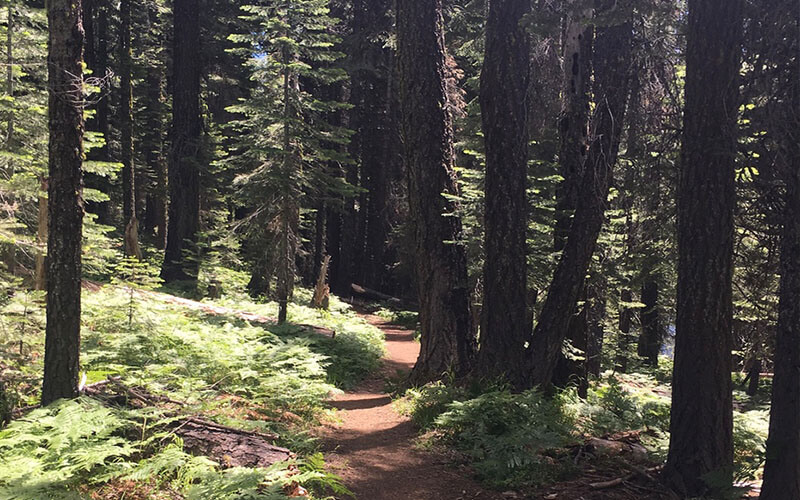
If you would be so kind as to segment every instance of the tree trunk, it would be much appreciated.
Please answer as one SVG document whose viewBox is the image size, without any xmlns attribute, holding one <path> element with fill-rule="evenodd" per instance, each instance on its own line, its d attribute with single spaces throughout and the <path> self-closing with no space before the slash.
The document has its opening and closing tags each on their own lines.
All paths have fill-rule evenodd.
<svg viewBox="0 0 800 500">
<path fill-rule="evenodd" d="M 546 388 L 551 385 L 554 370 L 561 352 L 562 343 L 566 337 L 572 312 L 576 306 L 603 222 L 614 163 L 615 165 L 626 107 L 632 32 L 630 21 L 617 25 L 598 29 L 595 45 L 595 113 L 593 121 L 594 133 L 582 174 L 577 206 L 565 245 L 533 335 L 531 350 L 532 367 L 531 372 L 531 383 Z M 605 10 L 607 3 L 602 1 L 600 10 Z"/>
<path fill-rule="evenodd" d="M 202 119 L 200 111 L 200 85 L 201 63 L 200 59 L 199 0 L 175 0 L 173 6 L 174 27 L 173 54 L 173 105 L 172 144 L 169 163 L 169 209 L 167 241 L 161 276 L 167 283 L 182 281 L 196 284 L 199 266 L 196 247 L 200 204 L 199 170 L 201 161 L 200 144 L 202 129 Z"/>
<path fill-rule="evenodd" d="M 567 16 L 564 34 L 563 67 L 563 105 L 559 122 L 559 136 L 560 140 L 559 163 L 561 174 L 564 179 L 557 190 L 556 223 L 554 234 L 554 251 L 562 251 L 568 235 L 572 216 L 578 202 L 578 189 L 588 149 L 588 129 L 589 125 L 592 58 L 594 27 L 589 24 L 593 9 L 580 8 L 579 2 L 575 1 L 571 6 L 571 11 Z"/>
<path fill-rule="evenodd" d="M 630 303 L 634 300 L 630 289 L 624 288 L 620 295 L 619 327 L 618 352 L 615 365 L 615 369 L 622 373 L 627 373 L 628 369 L 628 354 L 630 343 L 630 336 L 632 313 L 632 309 L 624 303 Z"/>
<path fill-rule="evenodd" d="M 14 23 L 13 0 L 9 0 L 7 8 L 7 26 L 6 49 L 6 61 L 7 65 L 6 72 L 6 93 L 10 98 L 14 98 L 13 57 L 13 39 Z M 12 111 L 8 116 L 6 136 L 6 148 L 11 149 L 14 132 L 14 115 Z"/>
<path fill-rule="evenodd" d="M 46 405 L 58 399 L 75 397 L 78 393 L 81 297 L 81 257 L 83 202 L 82 198 L 83 120 L 82 62 L 84 35 L 81 20 L 81 0 L 49 0 L 47 7 L 49 30 L 48 57 L 49 79 L 49 179 L 48 202 L 49 220 L 46 331 L 42 404 Z"/>
<path fill-rule="evenodd" d="M 453 132 L 445 88 L 445 51 L 441 0 L 406 0 L 397 4 L 397 53 L 400 76 L 400 98 L 402 105 L 402 125 L 411 217 L 413 221 L 418 293 L 420 309 L 421 341 L 420 355 L 411 375 L 411 382 L 419 384 L 438 379 L 450 369 L 459 375 L 469 369 L 475 347 L 474 339 L 470 337 L 469 288 L 467 280 L 466 253 L 462 245 L 455 243 L 462 238 L 461 218 L 450 214 L 458 214 L 459 205 L 441 194 L 458 195 L 458 190 L 453 169 Z"/>
<path fill-rule="evenodd" d="M 737 146 L 738 75 L 740 70 L 742 0 L 689 0 L 683 146 L 681 171 L 678 194 L 678 268 L 676 337 L 669 453 L 663 476 L 664 482 L 680 494 L 688 496 L 703 496 L 713 490 L 703 478 L 715 474 L 715 486 L 729 486 L 732 481 L 732 329 L 732 305 L 733 215 L 735 202 L 734 169 Z"/>
<path fill-rule="evenodd" d="M 645 363 L 653 367 L 658 366 L 658 358 L 663 342 L 663 336 L 658 307 L 659 287 L 657 276 L 649 279 L 642 284 L 641 299 L 644 306 L 641 312 L 641 333 L 637 350 L 638 355 L 645 358 Z"/>
<path fill-rule="evenodd" d="M 37 250 L 35 258 L 35 278 L 34 289 L 42 291 L 47 290 L 47 257 L 48 229 L 48 198 L 43 194 L 48 192 L 48 183 L 46 177 L 40 176 L 40 192 L 38 197 L 37 236 Z"/>
<path fill-rule="evenodd" d="M 83 17 L 89 25 L 94 27 L 92 21 L 95 14 L 97 18 L 96 25 L 96 47 L 93 40 L 87 37 L 87 63 L 92 71 L 94 77 L 103 78 L 108 70 L 109 40 L 108 6 L 106 0 L 90 0 L 87 4 L 91 5 L 91 12 L 86 12 Z M 89 152 L 89 159 L 97 161 L 110 161 L 108 144 L 111 140 L 109 95 L 103 95 L 97 103 L 97 111 L 95 116 L 87 125 L 87 129 L 99 132 L 106 141 L 102 146 Z M 102 224 L 110 224 L 110 202 L 87 202 L 87 211 L 97 215 L 97 221 Z M 108 179 L 98 175 L 89 173 L 86 177 L 86 186 L 108 194 L 112 191 Z M 93 28 L 87 35 L 95 33 Z"/>
<path fill-rule="evenodd" d="M 134 240 L 134 232 L 129 229 L 136 219 L 135 208 L 136 204 L 135 195 L 135 180 L 133 160 L 133 116 L 131 30 L 131 0 L 120 0 L 120 89 L 121 95 L 119 113 L 122 173 L 123 215 L 123 225 L 125 236 L 124 252 L 128 256 L 134 256 L 139 253 L 138 244 L 138 237 Z"/>
<path fill-rule="evenodd" d="M 148 72 L 146 77 L 147 123 L 144 135 L 144 152 L 146 165 L 156 184 L 147 191 L 144 226 L 146 231 L 154 235 L 156 248 L 164 250 L 166 239 L 167 213 L 167 168 L 164 156 L 164 86 L 165 78 L 163 61 L 156 61 Z M 163 28 L 158 19 L 157 7 L 153 5 L 148 8 L 149 29 L 155 31 Z M 157 50 L 160 46 L 160 41 L 154 42 Z"/>
<path fill-rule="evenodd" d="M 588 138 L 590 111 L 590 99 L 594 27 L 590 23 L 593 9 L 576 1 L 569 4 L 569 11 L 566 15 L 563 37 L 562 108 L 559 120 L 559 166 L 563 180 L 556 190 L 556 207 L 554 235 L 554 252 L 563 251 L 577 203 L 579 187 L 588 149 Z M 570 318 L 567 335 L 572 346 L 581 350 L 587 345 L 588 325 L 588 309 L 576 307 Z M 560 355 L 554 372 L 553 383 L 564 388 L 573 380 L 583 378 L 584 368 L 582 361 Z M 586 303 L 586 289 L 582 284 L 579 299 Z"/>
<path fill-rule="evenodd" d="M 361 265 L 363 283 L 380 290 L 386 283 L 386 250 L 391 224 L 389 214 L 391 169 L 392 163 L 388 162 L 389 142 L 387 117 L 389 108 L 388 97 L 389 74 L 392 64 L 392 53 L 379 38 L 382 32 L 391 30 L 391 19 L 388 13 L 392 2 L 385 0 L 356 0 L 353 4 L 353 20 L 355 63 L 356 69 L 353 73 L 353 88 L 357 89 L 360 105 L 357 114 L 358 154 L 362 175 L 362 185 L 369 191 L 364 196 L 360 221 L 365 223 L 364 259 Z"/>
<path fill-rule="evenodd" d="M 781 246 L 780 268 L 779 314 L 776 337 L 769 434 L 766 446 L 766 460 L 760 500 L 779 500 L 800 498 L 800 374 L 797 369 L 800 365 L 800 70 L 797 59 L 799 46 L 797 28 L 800 23 L 800 14 L 795 7 L 787 25 L 792 34 L 789 52 L 795 59 L 787 64 L 790 68 L 789 101 L 791 105 L 781 125 L 785 127 L 783 141 L 786 172 L 783 172 L 786 184 L 784 223 Z"/>
<path fill-rule="evenodd" d="M 530 0 L 493 0 L 489 5 L 484 63 L 481 71 L 480 94 L 482 125 L 486 148 L 484 269 L 483 280 L 484 287 L 478 365 L 479 375 L 491 377 L 503 376 L 515 386 L 523 386 L 525 377 L 525 346 L 530 340 L 530 332 L 525 330 L 527 285 L 526 246 L 527 214 L 526 193 L 528 132 L 526 99 L 530 50 L 529 38 L 523 20 L 530 11 Z"/>
<path fill-rule="evenodd" d="M 588 317 L 586 363 L 586 374 L 600 377 L 602 350 L 605 334 L 604 328 L 607 309 L 606 306 L 607 278 L 599 273 L 591 279 L 588 286 Z"/>
<path fill-rule="evenodd" d="M 288 312 L 288 304 L 293 294 L 295 279 L 295 263 L 297 252 L 297 243 L 299 231 L 299 207 L 297 203 L 299 196 L 299 190 L 297 176 L 297 160 L 293 148 L 291 122 L 295 117 L 291 103 L 292 93 L 292 86 L 297 84 L 296 76 L 292 74 L 289 66 L 294 57 L 284 48 L 283 70 L 283 124 L 282 128 L 283 144 L 282 176 L 285 182 L 280 194 L 281 204 L 279 246 L 276 292 L 279 307 L 278 324 L 286 323 Z M 298 87 L 294 95 L 300 91 Z"/>
</svg>

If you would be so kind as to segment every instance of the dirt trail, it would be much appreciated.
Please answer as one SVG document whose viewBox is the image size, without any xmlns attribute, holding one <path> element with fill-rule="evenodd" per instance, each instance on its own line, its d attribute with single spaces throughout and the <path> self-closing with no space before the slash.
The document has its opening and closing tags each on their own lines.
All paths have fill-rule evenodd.
<svg viewBox="0 0 800 500">
<path fill-rule="evenodd" d="M 387 354 L 383 361 L 383 369 L 354 390 L 336 397 L 330 404 L 343 411 L 338 413 L 343 423 L 325 429 L 324 441 L 327 459 L 333 472 L 341 476 L 346 486 L 356 494 L 358 500 L 495 500 L 503 498 L 496 493 L 485 491 L 471 479 L 448 465 L 447 459 L 430 452 L 414 449 L 414 443 L 417 433 L 410 420 L 394 411 L 390 397 L 384 390 L 385 377 L 395 377 L 397 373 L 410 371 L 418 355 L 419 345 L 414 339 L 412 332 L 387 323 L 380 317 L 368 315 L 365 319 L 382 329 L 386 337 Z"/>
</svg>

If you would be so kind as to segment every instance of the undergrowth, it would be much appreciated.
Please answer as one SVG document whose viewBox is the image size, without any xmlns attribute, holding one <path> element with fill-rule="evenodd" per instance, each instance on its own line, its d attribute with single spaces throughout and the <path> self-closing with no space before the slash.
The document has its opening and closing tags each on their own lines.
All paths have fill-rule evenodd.
<svg viewBox="0 0 800 500">
<path fill-rule="evenodd" d="M 87 399 L 65 402 L 30 412 L 0 433 L 0 499 L 89 498 L 90 493 L 118 484 L 155 485 L 156 491 L 167 489 L 186 499 L 262 499 L 285 498 L 283 486 L 292 480 L 318 492 L 344 491 L 336 478 L 324 472 L 316 441 L 310 432 L 328 412 L 323 402 L 330 394 L 357 382 L 377 366 L 384 349 L 382 333 L 356 316 L 346 305 L 334 300 L 331 312 L 321 312 L 306 306 L 306 291 L 298 291 L 290 310 L 290 323 L 282 326 L 240 319 L 239 310 L 270 317 L 276 305 L 251 303 L 239 295 L 205 303 L 214 308 L 203 310 L 142 287 L 106 286 L 83 294 L 81 365 L 88 384 L 118 375 L 125 383 L 187 403 L 183 411 L 236 427 L 278 434 L 277 444 L 292 449 L 301 459 L 267 468 L 221 468 L 209 459 L 183 453 L 180 439 L 159 427 L 160 415 L 143 410 L 129 411 L 107 408 Z M 0 317 L 0 377 L 18 408 L 38 402 L 43 360 L 44 326 L 39 298 L 22 293 L 7 302 Z M 332 338 L 291 323 L 314 324 L 337 332 Z"/>
<path fill-rule="evenodd" d="M 395 403 L 396 407 L 411 417 L 413 422 L 435 443 L 443 444 L 461 452 L 471 464 L 482 481 L 495 488 L 527 488 L 566 478 L 577 472 L 573 457 L 564 449 L 591 436 L 601 437 L 624 432 L 637 431 L 642 444 L 647 448 L 654 464 L 665 460 L 669 441 L 670 391 L 668 386 L 661 385 L 656 377 L 640 374 L 632 375 L 612 374 L 592 384 L 585 399 L 580 399 L 574 389 L 565 389 L 549 400 L 533 390 L 515 394 L 496 388 L 473 388 L 435 383 L 419 388 L 408 389 Z M 768 410 L 761 408 L 735 412 L 734 424 L 735 466 L 734 477 L 737 482 L 745 482 L 759 477 L 764 458 L 764 448 L 768 427 Z"/>
</svg>

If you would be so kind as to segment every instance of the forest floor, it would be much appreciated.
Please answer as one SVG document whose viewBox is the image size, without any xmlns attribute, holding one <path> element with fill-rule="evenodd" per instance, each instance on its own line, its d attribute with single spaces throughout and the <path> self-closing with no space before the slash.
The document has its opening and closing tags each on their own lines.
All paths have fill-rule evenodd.
<svg viewBox="0 0 800 500">
<path fill-rule="evenodd" d="M 383 318 L 373 315 L 365 315 L 367 321 L 381 329 L 386 337 L 387 353 L 383 360 L 381 369 L 352 390 L 339 395 L 330 401 L 331 405 L 339 410 L 340 422 L 326 426 L 322 431 L 326 458 L 332 471 L 343 478 L 343 482 L 359 499 L 382 500 L 406 500 L 410 499 L 443 500 L 500 499 L 505 497 L 499 493 L 485 490 L 469 477 L 469 472 L 454 468 L 447 457 L 415 446 L 418 434 L 409 417 L 401 415 L 393 408 L 391 395 L 386 392 L 386 380 L 396 379 L 411 370 L 419 354 L 419 344 L 414 337 L 414 332 L 389 323 Z"/>
</svg>

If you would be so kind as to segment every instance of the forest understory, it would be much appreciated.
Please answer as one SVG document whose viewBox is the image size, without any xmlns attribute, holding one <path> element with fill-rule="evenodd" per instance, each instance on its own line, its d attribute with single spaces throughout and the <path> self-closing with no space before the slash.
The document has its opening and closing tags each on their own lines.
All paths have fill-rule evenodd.
<svg viewBox="0 0 800 500">
<path fill-rule="evenodd" d="M 656 479 L 666 450 L 669 407 L 668 369 L 632 375 L 606 373 L 593 384 L 585 401 L 572 388 L 548 400 L 535 391 L 515 394 L 503 388 L 440 383 L 404 390 L 404 381 L 420 351 L 415 313 L 388 304 L 362 303 L 354 307 L 331 296 L 330 312 L 310 308 L 311 291 L 298 288 L 285 325 L 276 325 L 277 303 L 256 303 L 232 287 L 220 299 L 198 301 L 157 291 L 134 280 L 116 285 L 85 282 L 82 356 L 86 373 L 82 398 L 38 409 L 44 332 L 41 294 L 19 293 L 6 302 L 2 313 L 4 408 L 13 408 L 13 421 L 0 435 L 0 498 L 24 500 L 59 499 L 271 499 L 295 497 L 397 499 L 601 499 L 674 498 Z M 737 390 L 737 477 L 741 485 L 756 491 L 766 435 L 768 386 L 754 399 Z M 228 282 L 244 287 L 246 276 L 227 271 Z"/>
</svg>

